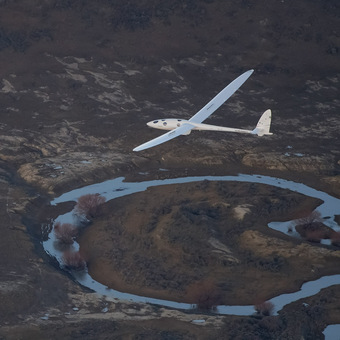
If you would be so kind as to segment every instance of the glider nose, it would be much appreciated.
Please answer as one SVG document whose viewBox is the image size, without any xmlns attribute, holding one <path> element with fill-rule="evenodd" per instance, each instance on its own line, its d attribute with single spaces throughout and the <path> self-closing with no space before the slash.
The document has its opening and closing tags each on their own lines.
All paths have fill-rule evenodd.
<svg viewBox="0 0 340 340">
<path fill-rule="evenodd" d="M 151 127 L 155 127 L 158 122 L 158 120 L 153 120 L 155 121 L 151 121 L 147 123 L 147 126 Z"/>
</svg>

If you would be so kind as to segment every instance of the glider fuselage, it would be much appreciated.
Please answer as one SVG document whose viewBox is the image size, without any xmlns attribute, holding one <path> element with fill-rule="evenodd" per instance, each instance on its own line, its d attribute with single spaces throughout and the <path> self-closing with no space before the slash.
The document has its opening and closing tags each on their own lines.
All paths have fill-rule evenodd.
<svg viewBox="0 0 340 340">
<path fill-rule="evenodd" d="M 147 125 L 150 127 L 163 130 L 173 130 L 183 125 L 184 124 L 189 124 L 193 126 L 191 130 L 219 131 L 233 132 L 246 133 L 252 133 L 252 130 L 239 129 L 212 125 L 209 124 L 195 123 L 189 120 L 179 119 L 158 119 L 160 120 L 156 120 L 148 122 Z"/>
</svg>

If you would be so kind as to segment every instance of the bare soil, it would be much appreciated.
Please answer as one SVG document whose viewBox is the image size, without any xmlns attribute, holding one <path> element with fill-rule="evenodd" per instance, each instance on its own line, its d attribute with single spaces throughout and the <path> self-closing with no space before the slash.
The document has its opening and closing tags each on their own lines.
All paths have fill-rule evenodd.
<svg viewBox="0 0 340 340">
<path fill-rule="evenodd" d="M 48 205 L 50 198 L 74 188 L 122 175 L 138 180 L 142 171 L 154 178 L 200 174 L 226 174 L 240 172 L 270 174 L 302 182 L 340 198 L 339 82 L 340 10 L 337 0 L 291 1 L 202 1 L 72 1 L 36 0 L 29 2 L 0 0 L 0 142 L 0 250 L 0 336 L 6 339 L 87 338 L 154 339 L 269 338 L 322 338 L 322 330 L 328 323 L 340 323 L 338 287 L 331 287 L 306 300 L 313 309 L 305 308 L 300 302 L 287 306 L 278 318 L 224 317 L 206 314 L 191 314 L 145 305 L 126 304 L 99 297 L 78 285 L 42 251 L 41 240 L 47 236 L 40 223 L 53 219 L 59 212 L 69 210 L 69 204 L 55 209 Z M 209 221 L 222 232 L 222 220 L 206 215 L 212 203 L 219 200 L 218 190 L 207 190 L 213 202 L 194 196 L 188 197 L 186 218 L 194 217 L 185 234 L 187 242 L 182 244 L 171 235 L 170 221 L 183 222 L 178 217 L 177 193 L 150 191 L 157 197 L 167 197 L 170 213 L 145 210 L 131 214 L 124 227 L 135 225 L 137 216 L 152 224 L 152 216 L 161 220 L 153 231 L 142 230 L 143 240 L 159 231 L 164 238 L 161 244 L 170 253 L 173 245 L 190 263 L 195 263 L 198 274 L 192 271 L 190 279 L 161 293 L 190 299 L 189 282 L 200 282 L 208 267 L 203 262 L 209 252 L 208 260 L 221 270 L 221 257 L 213 252 L 216 241 L 201 243 L 199 235 L 210 237 Z M 189 118 L 229 82 L 250 67 L 256 72 L 233 97 L 210 119 L 208 123 L 251 129 L 266 108 L 273 109 L 273 136 L 263 138 L 213 133 L 195 133 L 138 154 L 132 152 L 132 148 L 160 134 L 146 128 L 145 122 L 157 118 L 175 117 Z M 282 239 L 265 229 L 266 216 L 254 216 L 254 209 L 243 217 L 249 227 L 240 234 L 232 232 L 239 245 L 229 244 L 227 236 L 222 239 L 240 261 L 248 257 L 274 259 L 266 244 L 272 243 L 281 250 L 286 247 L 310 252 L 310 263 L 321 272 L 334 271 L 333 258 L 325 263 L 327 249 Z M 286 192 L 264 192 L 285 207 L 282 213 L 295 214 L 295 208 L 285 206 Z M 291 258 L 281 268 L 304 271 L 305 262 Z M 159 290 L 160 282 L 141 270 L 138 278 L 143 284 L 150 282 Z M 191 258 L 193 241 L 202 249 L 203 260 Z M 121 273 L 121 283 L 136 285 L 131 273 Z M 139 244 L 131 239 L 132 230 L 126 229 L 127 239 L 120 245 Z M 256 268 L 253 263 L 245 267 L 267 276 L 270 271 Z M 260 195 L 254 203 L 257 209 L 268 206 Z M 95 223 L 94 228 L 104 228 L 104 219 Z M 298 210 L 306 203 L 296 196 Z M 302 277 L 291 278 L 292 285 L 298 285 Z M 189 209 L 202 209 L 203 215 L 196 215 Z M 193 234 L 200 222 L 203 229 L 198 235 Z M 222 295 L 230 297 L 227 287 L 222 287 Z M 230 211 L 240 205 L 233 198 Z M 196 319 L 205 319 L 203 324 L 191 323 Z M 239 199 L 249 205 L 244 193 Z M 177 281 L 179 273 L 173 268 L 172 272 Z M 248 188 L 236 187 L 238 193 Z M 166 174 L 158 168 L 168 168 Z M 243 291 L 239 299 L 246 299 Z"/>
</svg>

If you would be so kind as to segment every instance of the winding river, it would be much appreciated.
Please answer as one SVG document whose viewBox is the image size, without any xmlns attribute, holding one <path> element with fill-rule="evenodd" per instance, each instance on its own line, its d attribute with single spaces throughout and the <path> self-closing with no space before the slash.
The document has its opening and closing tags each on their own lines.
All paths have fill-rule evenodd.
<svg viewBox="0 0 340 340">
<path fill-rule="evenodd" d="M 239 174 L 235 176 L 213 176 L 185 177 L 137 182 L 124 182 L 124 177 L 117 178 L 70 191 L 65 193 L 51 201 L 52 206 L 64 202 L 71 201 L 75 201 L 82 195 L 93 193 L 98 193 L 106 198 L 107 201 L 120 197 L 144 191 L 149 187 L 184 183 L 197 182 L 205 180 L 214 181 L 226 181 L 243 182 L 264 184 L 294 191 L 310 197 L 321 199 L 324 202 L 319 206 L 316 209 L 324 219 L 323 223 L 335 230 L 340 231 L 340 227 L 335 220 L 335 215 L 340 215 L 340 199 L 331 196 L 324 192 L 309 187 L 304 184 L 273 177 L 258 175 Z M 96 281 L 86 272 L 73 272 L 74 276 L 79 283 L 95 291 L 100 294 L 122 300 L 155 304 L 167 307 L 182 309 L 191 309 L 196 306 L 189 304 L 157 299 L 130 294 L 110 289 Z M 303 284 L 299 291 L 293 293 L 280 295 L 275 297 L 270 300 L 275 306 L 275 314 L 286 305 L 294 301 L 317 294 L 322 289 L 334 285 L 340 284 L 340 275 L 323 276 L 315 281 L 310 281 Z M 243 315 L 250 315 L 254 313 L 254 306 L 235 306 L 221 305 L 216 308 L 216 312 L 220 314 Z M 43 246 L 46 252 L 57 259 L 61 263 L 62 252 L 55 245 L 55 241 L 54 233 L 50 232 L 48 240 L 43 242 Z M 267 226 L 281 232 L 288 233 L 288 227 L 292 221 L 284 222 L 272 222 Z M 61 215 L 53 222 L 72 223 L 74 217 L 71 211 L 63 215 Z M 72 250 L 78 250 L 79 245 L 75 242 Z"/>
</svg>

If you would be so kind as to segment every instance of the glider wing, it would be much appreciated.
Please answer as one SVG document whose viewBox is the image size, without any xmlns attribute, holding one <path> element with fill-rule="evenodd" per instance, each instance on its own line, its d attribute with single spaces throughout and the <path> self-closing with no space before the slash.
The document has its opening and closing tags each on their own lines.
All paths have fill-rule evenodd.
<svg viewBox="0 0 340 340">
<path fill-rule="evenodd" d="M 199 111 L 195 115 L 189 119 L 189 122 L 197 123 L 201 123 L 206 119 L 216 110 L 228 99 L 235 93 L 238 89 L 250 76 L 254 70 L 249 70 L 244 73 L 234 80 L 227 86 L 208 103 Z"/>
<path fill-rule="evenodd" d="M 141 145 L 133 149 L 133 151 L 140 151 L 149 148 L 153 147 L 160 144 L 168 141 L 178 136 L 186 133 L 195 127 L 195 126 L 188 123 L 185 123 L 179 127 L 164 134 Z"/>
</svg>

